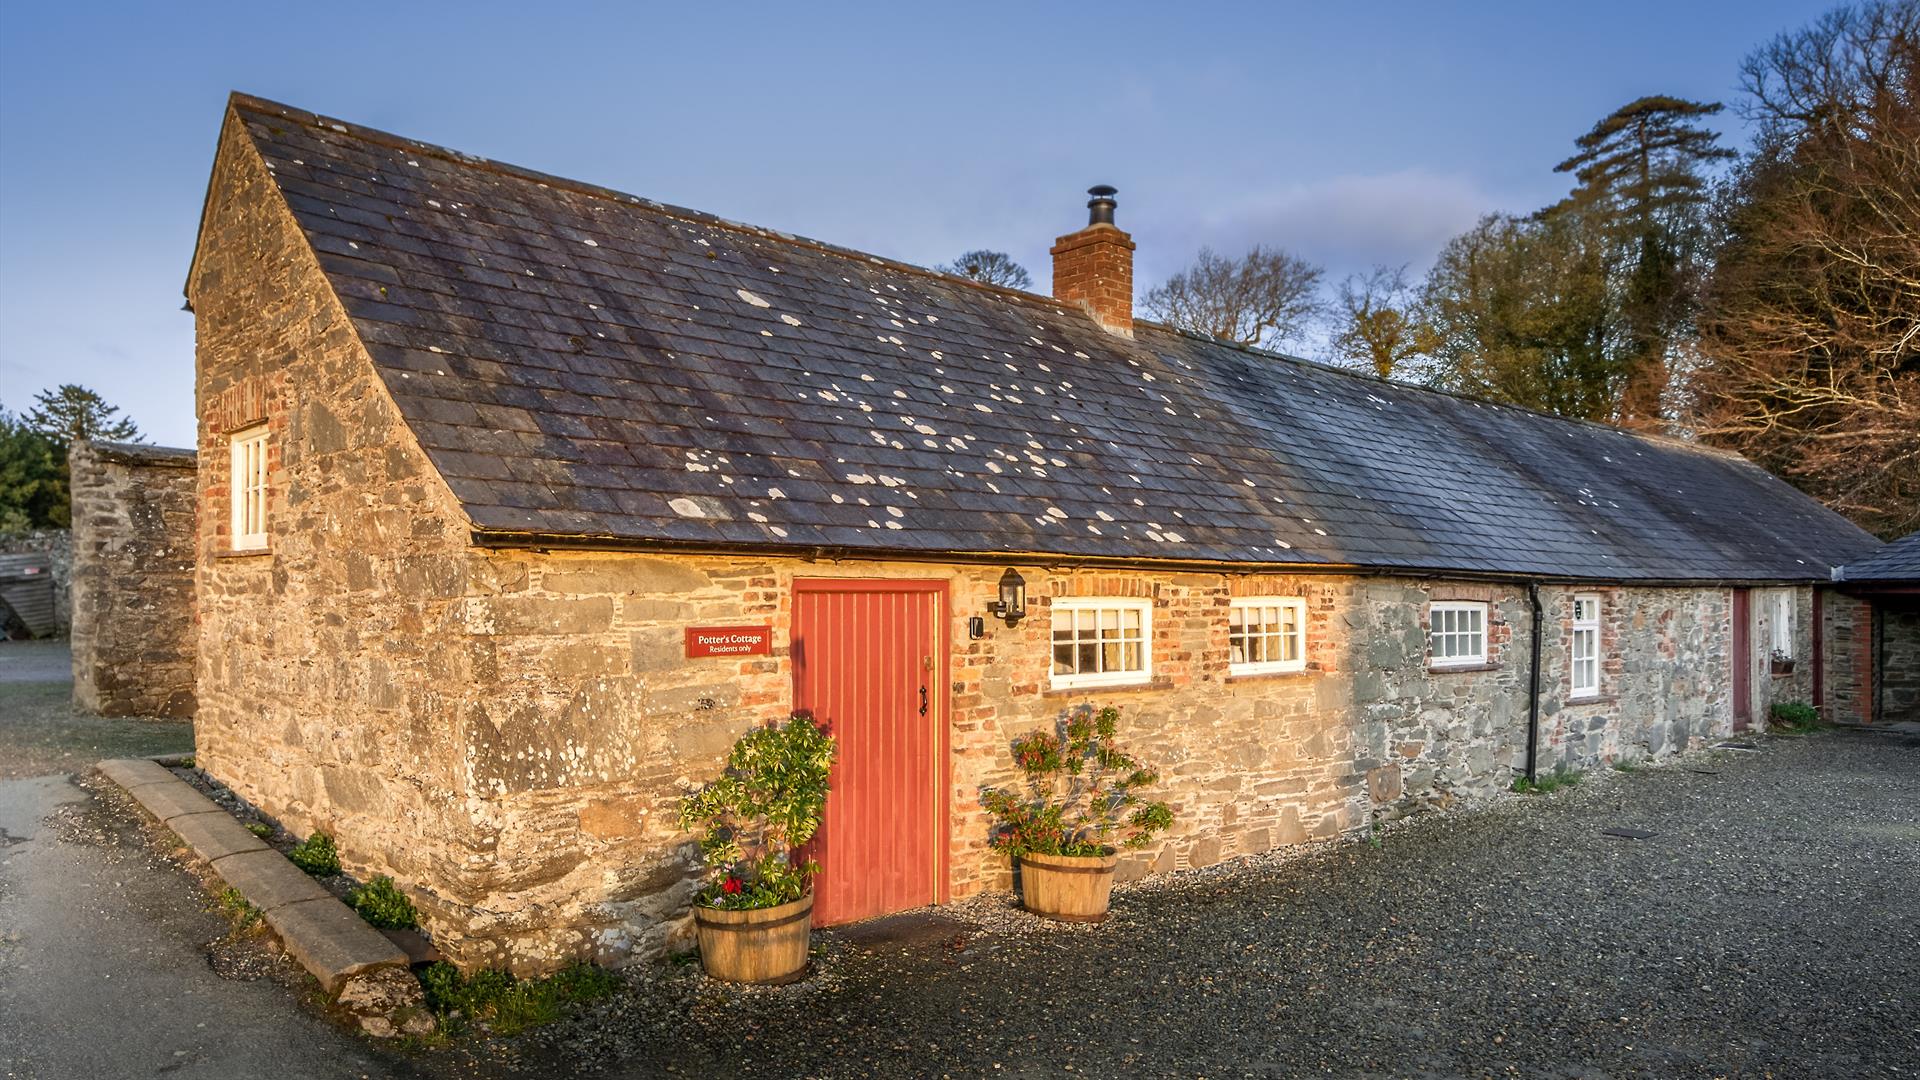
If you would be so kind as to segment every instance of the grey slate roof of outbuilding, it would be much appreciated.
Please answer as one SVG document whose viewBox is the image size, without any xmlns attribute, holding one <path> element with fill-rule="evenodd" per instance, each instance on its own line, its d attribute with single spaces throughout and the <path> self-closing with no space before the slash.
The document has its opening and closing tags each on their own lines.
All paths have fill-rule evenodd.
<svg viewBox="0 0 1920 1080">
<path fill-rule="evenodd" d="M 1837 577 L 1846 582 L 1904 583 L 1920 584 L 1920 530 L 1889 543 L 1863 558 L 1847 563 Z"/>
<path fill-rule="evenodd" d="M 935 556 L 1025 553 L 1119 561 L 1321 565 L 1618 580 L 1813 580 L 1875 545 L 1874 539 L 1754 465 L 1720 452 L 1381 381 L 1137 323 L 1132 341 L 1105 333 L 1079 308 L 467 156 L 239 95 L 232 102 L 417 439 L 465 509 L 479 538 Z"/>
</svg>

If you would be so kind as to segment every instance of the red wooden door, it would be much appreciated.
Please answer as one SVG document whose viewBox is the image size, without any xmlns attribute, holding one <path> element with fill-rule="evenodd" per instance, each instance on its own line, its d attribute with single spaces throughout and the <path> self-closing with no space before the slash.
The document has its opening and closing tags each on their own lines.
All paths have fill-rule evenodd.
<svg viewBox="0 0 1920 1080">
<path fill-rule="evenodd" d="M 1736 731 L 1746 731 L 1751 725 L 1751 677 L 1752 673 L 1750 593 L 1748 589 L 1734 589 L 1732 599 L 1732 636 L 1731 651 L 1733 698 L 1733 726 Z"/>
<path fill-rule="evenodd" d="M 810 849 L 823 868 L 815 883 L 814 922 L 820 925 L 841 923 L 940 902 L 946 886 L 945 774 L 945 583 L 917 581 L 819 580 L 795 582 L 792 639 L 796 708 L 808 710 L 836 738 L 837 754 L 822 828 Z"/>
</svg>

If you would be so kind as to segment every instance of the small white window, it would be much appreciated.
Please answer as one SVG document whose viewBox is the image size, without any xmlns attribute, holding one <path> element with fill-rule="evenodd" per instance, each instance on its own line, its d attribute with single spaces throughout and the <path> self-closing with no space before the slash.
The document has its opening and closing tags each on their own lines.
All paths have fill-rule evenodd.
<svg viewBox="0 0 1920 1080">
<path fill-rule="evenodd" d="M 257 550 L 266 548 L 267 464 L 268 429 L 263 425 L 236 433 L 230 438 L 231 459 L 229 493 L 231 512 L 231 545 L 233 550 Z"/>
<path fill-rule="evenodd" d="M 1599 696 L 1600 596 L 1591 594 L 1579 594 L 1573 600 L 1572 638 L 1571 645 L 1571 697 L 1578 698 Z"/>
<path fill-rule="evenodd" d="M 1778 590 L 1773 595 L 1773 607 L 1771 619 L 1771 652 L 1780 659 L 1792 659 L 1794 650 L 1794 598 L 1791 590 Z"/>
<path fill-rule="evenodd" d="M 1487 622 L 1487 604 L 1479 602 L 1451 601 L 1435 601 L 1430 604 L 1430 664 L 1434 667 L 1451 667 L 1483 665 L 1487 662 L 1486 630 Z"/>
<path fill-rule="evenodd" d="M 1234 599 L 1230 605 L 1229 630 L 1230 660 L 1229 675 L 1242 675 L 1300 671 L 1305 669 L 1304 635 L 1305 631 L 1304 600 L 1297 598 L 1263 598 Z"/>
<path fill-rule="evenodd" d="M 1056 598 L 1051 605 L 1053 650 L 1052 687 L 1061 688 L 1104 686 L 1144 683 L 1151 679 L 1151 603 L 1145 600 L 1078 598 Z"/>
</svg>

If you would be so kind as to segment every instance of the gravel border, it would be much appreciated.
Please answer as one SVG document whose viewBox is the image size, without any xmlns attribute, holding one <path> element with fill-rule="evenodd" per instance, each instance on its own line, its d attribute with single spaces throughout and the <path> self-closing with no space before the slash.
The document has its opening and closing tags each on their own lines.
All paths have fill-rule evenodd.
<svg viewBox="0 0 1920 1080">
<path fill-rule="evenodd" d="M 1055 925 L 1020 912 L 1007 894 L 982 895 L 925 914 L 948 923 L 895 944 L 835 931 L 816 933 L 815 976 L 791 987 L 748 988 L 710 982 L 689 962 L 642 966 L 627 972 L 629 992 L 493 1051 L 529 1071 L 638 1076 L 669 1072 L 739 1076 L 1296 1076 L 1915 1076 L 1920 1066 L 1920 740 L 1828 731 L 1811 737 L 1753 737 L 1758 752 L 1710 750 L 1630 772 L 1595 771 L 1574 788 L 1383 824 L 1378 840 L 1324 842 L 1119 886 L 1107 924 Z M 1646 840 L 1603 835 L 1616 825 L 1653 832 Z"/>
</svg>

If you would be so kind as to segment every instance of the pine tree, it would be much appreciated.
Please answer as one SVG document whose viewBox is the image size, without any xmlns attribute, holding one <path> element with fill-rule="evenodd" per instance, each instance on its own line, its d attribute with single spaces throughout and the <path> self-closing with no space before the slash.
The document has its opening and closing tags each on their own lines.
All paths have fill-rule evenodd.
<svg viewBox="0 0 1920 1080">
<path fill-rule="evenodd" d="M 1609 240 L 1609 278 L 1617 327 L 1615 363 L 1626 376 L 1616 419 L 1630 425 L 1661 425 L 1674 354 L 1697 310 L 1698 284 L 1704 263 L 1710 164 L 1736 156 L 1734 151 L 1717 145 L 1718 134 L 1698 124 L 1724 106 L 1659 95 L 1638 99 L 1614 111 L 1575 141 L 1579 151 L 1555 167 L 1556 172 L 1572 172 L 1579 183 L 1567 199 L 1543 213 L 1549 215 L 1577 214 L 1593 218 Z"/>
<path fill-rule="evenodd" d="M 55 389 L 36 394 L 36 404 L 26 416 L 27 424 L 51 440 L 63 451 L 79 440 L 137 441 L 141 436 L 132 418 L 119 416 L 120 408 L 108 404 L 97 392 L 75 384 L 63 384 Z"/>
</svg>

